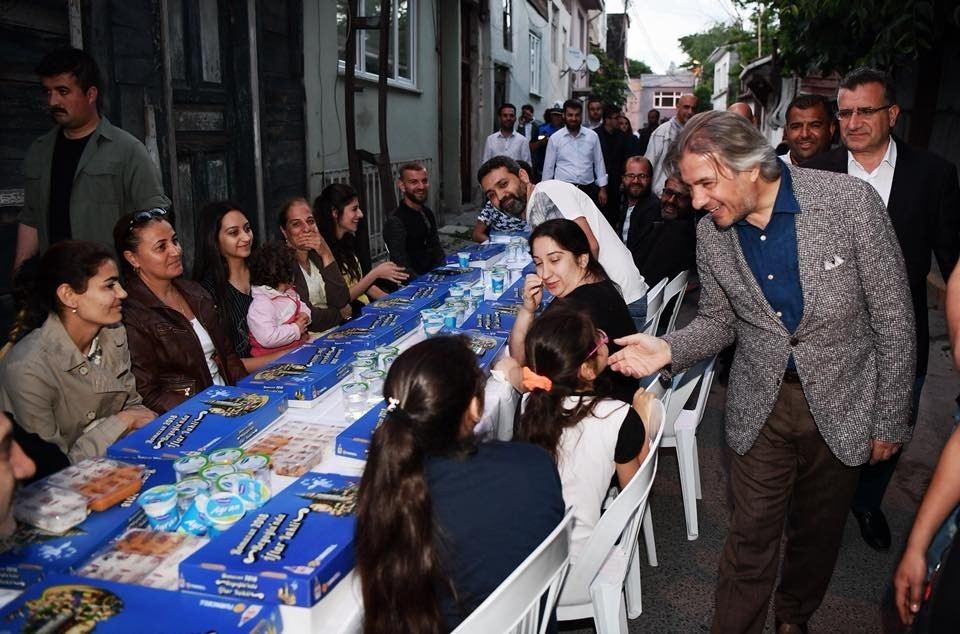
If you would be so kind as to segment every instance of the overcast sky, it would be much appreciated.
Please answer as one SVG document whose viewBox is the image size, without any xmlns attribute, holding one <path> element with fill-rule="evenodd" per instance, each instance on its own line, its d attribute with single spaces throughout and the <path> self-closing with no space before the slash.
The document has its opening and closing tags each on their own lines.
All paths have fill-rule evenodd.
<svg viewBox="0 0 960 634">
<path fill-rule="evenodd" d="M 627 57 L 644 61 L 657 73 L 664 73 L 673 61 L 678 67 L 687 60 L 678 43 L 679 37 L 705 30 L 717 22 L 730 23 L 738 13 L 736 8 L 731 0 L 629 0 L 630 29 L 628 36 Z M 623 13 L 625 0 L 607 0 L 606 13 Z"/>
</svg>

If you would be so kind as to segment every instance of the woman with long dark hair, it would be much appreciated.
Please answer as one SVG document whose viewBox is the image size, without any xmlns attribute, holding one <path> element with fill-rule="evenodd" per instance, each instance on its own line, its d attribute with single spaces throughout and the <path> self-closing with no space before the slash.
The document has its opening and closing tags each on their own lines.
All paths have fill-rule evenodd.
<svg viewBox="0 0 960 634">
<path fill-rule="evenodd" d="M 213 299 L 199 283 L 183 279 L 182 250 L 168 211 L 159 208 L 129 213 L 120 218 L 114 228 L 115 249 L 122 259 L 121 264 L 129 297 L 125 300 L 123 318 L 129 340 L 132 365 L 138 389 L 146 405 L 161 414 L 211 385 L 233 384 L 247 373 L 223 327 Z"/>
<path fill-rule="evenodd" d="M 652 394 L 639 390 L 633 395 L 632 406 L 612 397 L 598 379 L 608 364 L 608 335 L 595 327 L 584 312 L 561 308 L 546 313 L 535 321 L 527 335 L 525 353 L 528 366 L 521 369 L 513 359 L 505 359 L 498 367 L 518 389 L 526 390 L 515 438 L 541 446 L 553 456 L 558 465 L 566 504 L 574 507 L 574 520 L 570 554 L 574 562 L 599 520 L 602 504 L 614 474 L 623 488 L 638 470 L 649 448 L 644 422 L 649 416 Z"/>
<path fill-rule="evenodd" d="M 294 287 L 301 299 L 307 303 L 311 313 L 310 332 L 321 332 L 336 326 L 353 315 L 349 289 L 331 247 L 318 230 L 318 222 L 307 200 L 301 197 L 288 199 L 281 207 L 278 216 L 280 231 L 289 246 L 293 248 L 298 266 L 294 268 L 295 279 Z"/>
<path fill-rule="evenodd" d="M 435 337 L 411 347 L 393 362 L 384 385 L 384 396 L 389 404 L 384 421 L 374 434 L 359 490 L 355 538 L 357 569 L 362 581 L 365 633 L 393 632 L 425 634 L 449 631 L 461 622 L 525 559 L 560 522 L 565 512 L 556 469 L 547 452 L 526 443 L 476 442 L 473 429 L 481 416 L 484 378 L 463 337 Z"/>
<path fill-rule="evenodd" d="M 380 298 L 388 294 L 376 285 L 377 280 L 382 279 L 398 284 L 408 279 L 409 275 L 401 267 L 390 261 L 381 262 L 364 275 L 356 251 L 356 233 L 360 221 L 364 215 L 359 205 L 359 198 L 355 190 L 348 185 L 335 183 L 326 187 L 314 201 L 314 212 L 320 232 L 330 247 L 350 290 L 350 300 L 357 311 L 372 300 Z"/>
<path fill-rule="evenodd" d="M 139 428 L 154 419 L 156 414 L 143 405 L 133 376 L 126 332 L 120 322 L 122 301 L 127 295 L 120 283 L 117 265 L 108 249 L 96 243 L 81 241 L 62 241 L 51 246 L 40 259 L 28 283 L 32 290 L 26 307 L 19 315 L 18 341 L 0 363 L 0 400 L 3 409 L 11 411 L 23 429 L 54 445 L 72 461 L 104 455 L 107 447 L 127 432 Z M 44 459 L 39 466 L 43 470 L 50 465 Z"/>
<path fill-rule="evenodd" d="M 536 272 L 526 275 L 523 291 L 523 302 L 509 337 L 511 354 L 521 366 L 525 364 L 525 336 L 534 322 L 544 288 L 556 297 L 546 311 L 561 307 L 571 307 L 586 313 L 595 326 L 609 334 L 611 354 L 620 349 L 612 340 L 636 333 L 636 327 L 620 291 L 607 275 L 603 267 L 591 253 L 586 235 L 575 222 L 565 219 L 554 219 L 542 223 L 535 228 L 528 241 Z M 628 403 L 639 385 L 637 380 L 607 369 L 602 374 L 612 385 L 612 394 Z"/>
</svg>

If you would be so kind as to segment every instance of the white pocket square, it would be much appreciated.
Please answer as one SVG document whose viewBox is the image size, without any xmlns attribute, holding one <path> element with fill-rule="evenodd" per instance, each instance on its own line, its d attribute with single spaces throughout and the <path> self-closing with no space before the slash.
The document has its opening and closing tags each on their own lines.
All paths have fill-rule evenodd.
<svg viewBox="0 0 960 634">
<path fill-rule="evenodd" d="M 824 260 L 824 270 L 829 271 L 842 265 L 846 261 L 838 255 L 834 255 L 832 259 Z"/>
</svg>

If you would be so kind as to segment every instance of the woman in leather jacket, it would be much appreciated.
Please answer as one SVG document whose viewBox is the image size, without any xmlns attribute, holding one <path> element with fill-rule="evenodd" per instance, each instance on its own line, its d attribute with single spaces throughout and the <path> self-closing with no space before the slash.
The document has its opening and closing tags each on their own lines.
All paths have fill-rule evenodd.
<svg viewBox="0 0 960 634">
<path fill-rule="evenodd" d="M 115 247 L 121 258 L 128 296 L 124 303 L 123 320 L 127 330 L 133 368 L 138 390 L 147 406 L 159 413 L 169 410 L 210 385 L 233 384 L 247 373 L 223 328 L 213 299 L 198 283 L 183 279 L 182 249 L 167 212 L 161 208 L 129 213 L 119 219 L 114 228 Z"/>
</svg>

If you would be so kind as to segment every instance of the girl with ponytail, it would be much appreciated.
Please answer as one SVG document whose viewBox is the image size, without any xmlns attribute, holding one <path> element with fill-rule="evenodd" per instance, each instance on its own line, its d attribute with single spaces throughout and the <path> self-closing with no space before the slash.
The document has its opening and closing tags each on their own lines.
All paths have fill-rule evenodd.
<svg viewBox="0 0 960 634">
<path fill-rule="evenodd" d="M 564 508 L 556 467 L 545 451 L 526 443 L 477 442 L 472 431 L 482 412 L 484 377 L 462 337 L 435 337 L 411 347 L 393 362 L 383 387 L 388 406 L 383 422 L 374 435 L 359 489 L 355 538 L 357 568 L 363 593 L 365 633 L 395 632 L 412 634 L 446 632 L 456 627 L 532 552 L 563 518 Z"/>
<path fill-rule="evenodd" d="M 602 504 L 615 474 L 622 489 L 636 473 L 649 448 L 644 421 L 648 419 L 653 396 L 641 389 L 634 394 L 632 406 L 609 396 L 609 385 L 600 379 L 608 361 L 607 334 L 595 327 L 589 318 L 581 312 L 559 307 L 545 313 L 534 322 L 525 339 L 525 356 L 528 366 L 520 367 L 513 359 L 505 359 L 498 367 L 519 390 L 525 391 L 519 423 L 514 438 L 541 446 L 553 456 L 558 466 L 566 505 L 574 507 L 574 523 L 571 541 L 571 561 L 574 562 L 600 517 Z"/>
</svg>

